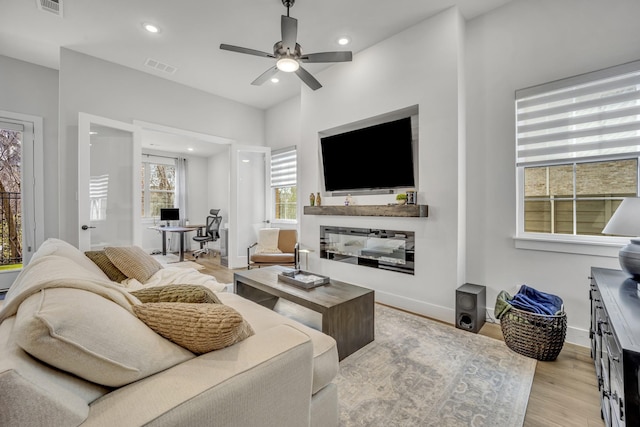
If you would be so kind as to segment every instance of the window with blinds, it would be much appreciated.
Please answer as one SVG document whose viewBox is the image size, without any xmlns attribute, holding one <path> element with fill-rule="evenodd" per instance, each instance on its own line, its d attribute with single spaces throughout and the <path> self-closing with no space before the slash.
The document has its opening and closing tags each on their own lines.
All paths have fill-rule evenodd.
<svg viewBox="0 0 640 427">
<path fill-rule="evenodd" d="M 271 174 L 272 204 L 273 208 L 272 217 L 273 220 L 293 221 L 297 220 L 297 157 L 296 146 L 271 152 Z"/>
<path fill-rule="evenodd" d="M 569 235 L 601 235 L 604 227 L 623 198 L 638 195 L 638 158 L 640 151 L 640 61 L 618 66 L 522 90 L 516 91 L 516 156 L 522 217 L 520 231 Z"/>
</svg>

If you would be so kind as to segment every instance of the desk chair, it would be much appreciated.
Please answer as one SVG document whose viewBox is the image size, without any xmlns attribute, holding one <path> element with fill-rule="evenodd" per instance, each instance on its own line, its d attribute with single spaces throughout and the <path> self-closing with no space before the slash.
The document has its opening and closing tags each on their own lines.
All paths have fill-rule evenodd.
<svg viewBox="0 0 640 427">
<path fill-rule="evenodd" d="M 210 215 L 206 219 L 205 233 L 200 235 L 194 236 L 193 240 L 200 243 L 200 249 L 192 253 L 196 260 L 201 254 L 209 254 L 208 242 L 213 242 L 219 240 L 219 229 L 221 224 L 222 218 L 219 214 L 220 209 L 210 209 Z"/>
</svg>

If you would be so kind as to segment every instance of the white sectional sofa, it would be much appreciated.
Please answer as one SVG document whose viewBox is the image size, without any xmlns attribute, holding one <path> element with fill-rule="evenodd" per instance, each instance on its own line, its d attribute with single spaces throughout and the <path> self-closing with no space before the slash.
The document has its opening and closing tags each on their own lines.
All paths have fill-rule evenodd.
<svg viewBox="0 0 640 427">
<path fill-rule="evenodd" d="M 224 348 L 197 355 L 156 333 L 134 314 L 142 304 L 126 286 L 112 281 L 85 255 L 66 242 L 51 238 L 42 245 L 8 292 L 0 316 L 0 426 L 239 426 L 338 426 L 337 387 L 332 382 L 338 370 L 338 355 L 335 341 L 330 337 L 236 295 L 224 292 L 215 292 L 220 302 L 238 312 L 253 332 L 250 336 Z M 225 285 L 213 286 L 208 275 L 206 280 L 208 288 L 223 289 Z M 179 273 L 168 274 L 174 283 L 180 283 Z M 151 286 L 165 285 L 156 278 Z M 185 277 L 193 276 L 193 271 L 185 271 Z"/>
</svg>

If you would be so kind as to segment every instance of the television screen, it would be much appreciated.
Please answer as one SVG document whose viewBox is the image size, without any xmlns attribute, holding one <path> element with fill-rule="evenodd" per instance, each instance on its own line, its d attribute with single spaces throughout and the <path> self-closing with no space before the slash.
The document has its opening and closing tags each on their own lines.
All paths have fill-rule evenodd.
<svg viewBox="0 0 640 427">
<path fill-rule="evenodd" d="M 411 123 L 411 117 L 401 119 L 349 132 L 321 138 L 321 151 L 325 188 L 327 192 L 340 191 L 415 187 Z"/>
<path fill-rule="evenodd" d="M 179 216 L 179 209 L 177 208 L 162 208 L 160 211 L 160 220 L 163 221 L 176 221 L 180 219 Z"/>
</svg>

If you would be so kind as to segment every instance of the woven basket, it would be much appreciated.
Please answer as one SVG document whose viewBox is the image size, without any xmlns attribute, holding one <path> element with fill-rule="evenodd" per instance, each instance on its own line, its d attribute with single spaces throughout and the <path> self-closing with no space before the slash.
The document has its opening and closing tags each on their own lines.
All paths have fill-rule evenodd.
<svg viewBox="0 0 640 427">
<path fill-rule="evenodd" d="M 527 312 L 512 307 L 500 320 L 501 327 L 505 342 L 510 349 L 522 355 L 544 361 L 555 360 L 562 349 L 566 335 L 567 321 L 566 312 L 559 315 L 544 315 Z"/>
</svg>

